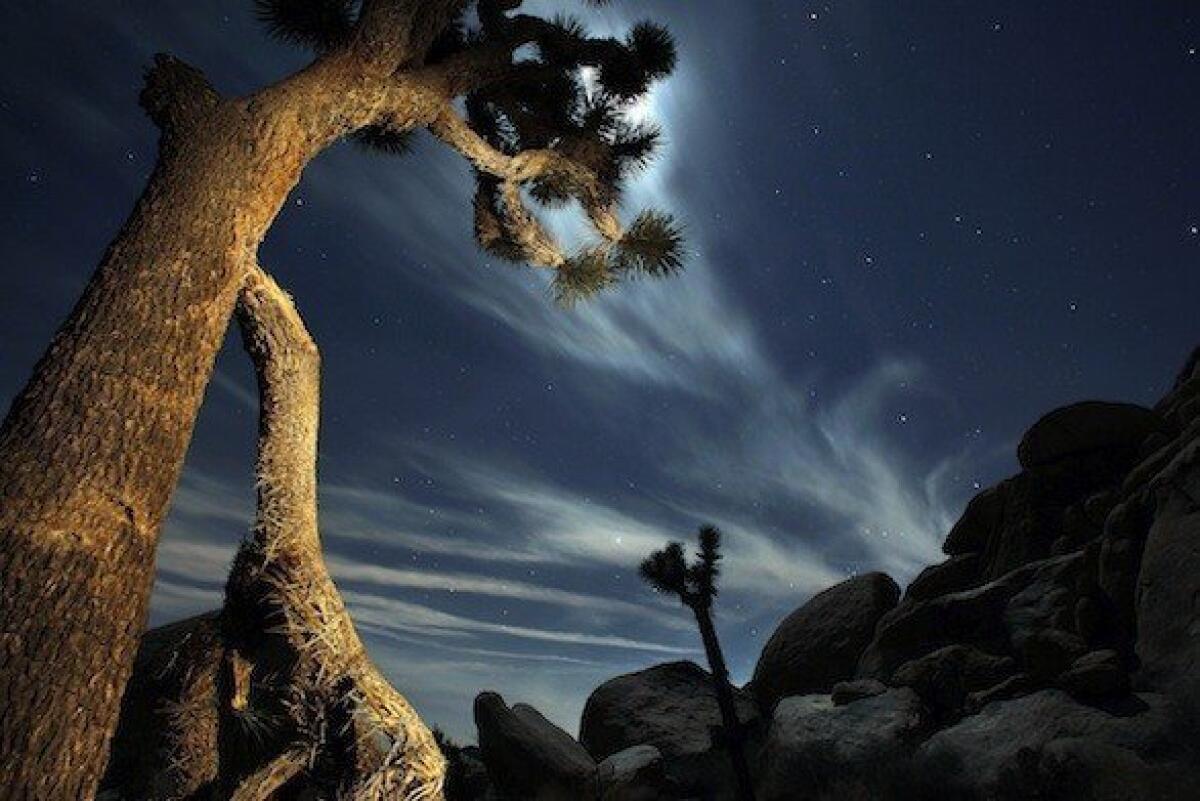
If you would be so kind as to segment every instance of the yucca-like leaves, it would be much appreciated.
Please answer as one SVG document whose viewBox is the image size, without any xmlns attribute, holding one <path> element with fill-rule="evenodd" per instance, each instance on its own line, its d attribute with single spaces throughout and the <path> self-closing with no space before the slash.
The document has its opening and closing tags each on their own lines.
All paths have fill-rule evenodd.
<svg viewBox="0 0 1200 801">
<path fill-rule="evenodd" d="M 640 564 L 639 573 L 644 580 L 660 592 L 678 595 L 682 599 L 687 595 L 686 576 L 686 567 L 683 546 L 677 542 L 671 542 L 664 549 L 654 552 Z"/>
<path fill-rule="evenodd" d="M 651 77 L 643 68 L 633 51 L 627 48 L 619 48 L 599 65 L 598 73 L 599 81 L 606 92 L 623 101 L 631 101 L 644 94 L 650 89 Z"/>
<path fill-rule="evenodd" d="M 572 200 L 571 187 L 563 182 L 554 180 L 554 176 L 545 176 L 534 181 L 530 187 L 530 195 L 538 202 L 549 207 L 556 208 L 564 206 Z"/>
<path fill-rule="evenodd" d="M 720 532 L 715 526 L 705 525 L 699 529 L 699 550 L 696 555 L 698 561 L 689 568 L 689 582 L 694 593 L 701 598 L 709 601 L 718 595 L 717 580 L 720 573 L 719 562 L 722 558 L 719 551 L 721 538 Z"/>
<path fill-rule="evenodd" d="M 676 61 L 676 51 L 673 38 L 667 29 L 654 23 L 646 21 L 636 24 L 623 45 L 613 50 L 599 65 L 599 80 L 606 91 L 623 100 L 631 100 L 647 92 L 651 83 L 668 75 L 674 68 Z"/>
<path fill-rule="evenodd" d="M 626 123 L 620 123 L 615 129 L 612 136 L 611 151 L 616 172 L 620 175 L 647 167 L 653 159 L 662 140 L 662 132 L 659 126 L 652 124 L 631 125 Z"/>
<path fill-rule="evenodd" d="M 660 79 L 670 74 L 675 68 L 677 56 L 674 40 L 668 29 L 650 21 L 643 21 L 636 24 L 627 38 L 627 45 L 632 51 L 639 65 L 647 74 L 651 80 Z"/>
<path fill-rule="evenodd" d="M 615 278 L 609 268 L 608 255 L 602 247 L 586 248 L 557 268 L 552 285 L 552 291 L 556 302 L 565 307 L 569 308 L 582 301 L 589 299 L 615 283 Z"/>
<path fill-rule="evenodd" d="M 385 124 L 376 124 L 362 128 L 350 136 L 355 143 L 366 149 L 389 155 L 405 155 L 411 151 L 416 133 L 412 130 L 399 130 L 391 128 Z"/>
<path fill-rule="evenodd" d="M 684 240 L 682 230 L 671 216 L 654 210 L 649 210 L 641 213 L 627 229 L 622 237 L 614 246 L 616 264 L 621 270 L 656 278 L 674 275 L 682 269 L 684 260 Z"/>
<path fill-rule="evenodd" d="M 354 25 L 354 0 L 255 0 L 256 16 L 266 27 L 270 35 L 287 43 L 309 47 L 319 50 L 329 50 L 347 42 Z"/>
<path fill-rule="evenodd" d="M 696 561 L 689 565 L 686 560 L 683 547 L 679 542 L 672 542 L 664 549 L 653 553 L 641 563 L 639 570 L 641 577 L 659 591 L 678 595 L 683 603 L 696 607 L 709 606 L 718 593 L 717 580 L 719 572 L 721 534 L 715 526 L 705 525 L 699 529 L 699 549 L 696 555 Z"/>
<path fill-rule="evenodd" d="M 565 16 L 557 16 L 551 20 L 549 26 L 538 35 L 535 41 L 544 63 L 572 67 L 577 64 L 579 52 L 587 38 L 586 29 L 578 19 Z"/>
</svg>

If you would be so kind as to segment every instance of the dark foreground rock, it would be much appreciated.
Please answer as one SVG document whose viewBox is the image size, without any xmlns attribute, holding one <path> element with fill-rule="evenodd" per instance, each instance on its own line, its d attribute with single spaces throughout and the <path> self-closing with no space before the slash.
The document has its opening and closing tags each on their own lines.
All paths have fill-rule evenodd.
<svg viewBox="0 0 1200 801">
<path fill-rule="evenodd" d="M 692 662 L 676 662 L 656 666 L 643 671 L 614 678 L 594 691 L 585 705 L 580 730 L 580 741 L 594 759 L 602 760 L 633 746 L 652 745 L 662 754 L 666 784 L 681 797 L 726 791 L 732 784 L 732 772 L 726 752 L 712 743 L 710 730 L 721 722 L 710 674 Z M 737 691 L 735 700 L 741 722 L 753 724 L 759 717 L 758 708 L 747 694 Z"/>
<path fill-rule="evenodd" d="M 482 759 L 496 788 L 509 797 L 545 801 L 578 801 L 594 794 L 596 763 L 581 745 L 530 706 L 518 704 L 510 709 L 497 693 L 483 693 L 476 698 L 475 716 Z"/>
<path fill-rule="evenodd" d="M 598 801 L 657 801 L 661 796 L 665 783 L 662 753 L 652 745 L 641 745 L 629 748 L 612 755 L 600 762 L 597 768 L 596 794 Z"/>
<path fill-rule="evenodd" d="M 876 782 L 902 767 L 921 730 L 923 709 L 920 699 L 909 689 L 898 689 L 841 706 L 834 706 L 829 696 L 817 695 L 789 697 L 777 704 L 758 767 L 758 801 L 794 801 L 799 798 L 845 797 L 852 793 L 869 793 L 885 791 Z"/>
<path fill-rule="evenodd" d="M 867 573 L 847 580 L 818 594 L 787 617 L 770 637 L 758 661 L 751 684 L 755 696 L 764 712 L 769 713 L 779 699 L 787 696 L 830 692 L 834 684 L 853 677 L 860 656 L 872 638 L 879 619 L 895 606 L 900 596 L 900 589 L 891 578 L 881 573 Z"/>
<path fill-rule="evenodd" d="M 1022 698 L 989 705 L 980 712 L 934 735 L 917 750 L 912 763 L 912 776 L 917 777 L 924 797 L 938 797 L 954 801 L 1023 801 L 1027 799 L 1073 799 L 1095 801 L 1102 799 L 1187 799 L 1196 786 L 1191 783 L 1198 778 L 1192 756 L 1178 739 L 1181 734 L 1168 701 L 1162 696 L 1142 694 L 1103 710 L 1081 704 L 1058 690 L 1045 690 Z"/>
</svg>

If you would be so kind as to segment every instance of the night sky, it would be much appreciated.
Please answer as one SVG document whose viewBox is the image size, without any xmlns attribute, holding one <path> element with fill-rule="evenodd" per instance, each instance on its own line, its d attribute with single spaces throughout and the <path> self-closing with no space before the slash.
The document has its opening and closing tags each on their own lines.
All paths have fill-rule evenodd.
<svg viewBox="0 0 1200 801">
<path fill-rule="evenodd" d="M 622 32 L 642 16 L 669 23 L 679 41 L 680 69 L 635 110 L 664 124 L 668 146 L 630 192 L 628 210 L 662 206 L 688 226 L 689 270 L 669 283 L 639 283 L 571 312 L 553 306 L 542 273 L 491 262 L 471 242 L 471 174 L 462 160 L 425 135 L 413 154 L 397 160 L 339 145 L 312 164 L 262 248 L 262 261 L 294 295 L 325 357 L 320 501 L 328 558 L 375 658 L 430 722 L 472 740 L 471 699 L 483 688 L 532 703 L 573 732 L 589 689 L 615 674 L 702 653 L 684 609 L 655 597 L 635 573 L 644 554 L 710 520 L 727 532 L 728 558 L 717 618 L 736 680 L 745 681 L 774 622 L 814 592 L 852 573 L 883 569 L 902 582 L 939 557 L 941 538 L 973 492 L 1016 470 L 1015 444 L 1028 424 L 1057 405 L 1090 397 L 1150 403 L 1163 393 L 1200 333 L 1196 309 L 1200 290 L 1200 15 L 1191 3 L 1057 2 L 621 2 L 599 12 L 542 0 L 527 8 L 582 11 L 599 32 Z M 265 38 L 247 0 L 51 0 L 8 3 L 0 41 L 0 404 L 17 393 L 138 195 L 155 160 L 156 131 L 135 104 L 142 72 L 155 51 L 168 51 L 201 68 L 224 94 L 245 93 L 302 65 L 306 56 Z M 220 358 L 161 547 L 153 624 L 216 607 L 231 555 L 253 516 L 252 468 L 256 413 L 253 377 L 235 331 Z M 555 215 L 565 235 L 580 229 L 576 215 Z"/>
</svg>

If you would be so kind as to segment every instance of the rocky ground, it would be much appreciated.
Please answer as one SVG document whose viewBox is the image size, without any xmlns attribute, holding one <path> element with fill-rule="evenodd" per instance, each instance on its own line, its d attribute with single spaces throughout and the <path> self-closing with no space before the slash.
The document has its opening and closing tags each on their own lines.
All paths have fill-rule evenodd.
<svg viewBox="0 0 1200 801">
<path fill-rule="evenodd" d="M 904 591 L 881 573 L 857 576 L 822 592 L 784 619 L 765 646 L 750 684 L 737 691 L 740 716 L 749 725 L 757 801 L 820 799 L 881 799 L 1142 801 L 1200 799 L 1200 371 L 1200 349 L 1184 368 L 1171 392 L 1152 409 L 1120 403 L 1084 402 L 1053 411 L 1032 425 L 1017 449 L 1022 471 L 977 495 L 945 539 L 946 560 L 923 571 Z M 612 679 L 593 692 L 585 707 L 578 741 L 526 705 L 508 706 L 497 694 L 483 693 L 475 704 L 480 747 L 456 750 L 449 799 L 648 801 L 733 798 L 729 762 L 710 734 L 720 717 L 705 670 L 681 661 Z"/>
</svg>

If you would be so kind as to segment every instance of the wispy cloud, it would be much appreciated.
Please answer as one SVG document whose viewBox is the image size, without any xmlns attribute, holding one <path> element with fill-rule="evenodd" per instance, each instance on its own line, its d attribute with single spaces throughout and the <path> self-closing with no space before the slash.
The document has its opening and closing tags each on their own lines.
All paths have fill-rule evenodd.
<svg viewBox="0 0 1200 801">
<path fill-rule="evenodd" d="M 637 491 L 616 492 L 591 469 L 550 470 L 492 442 L 486 448 L 446 441 L 434 446 L 380 435 L 380 454 L 359 454 L 354 466 L 365 476 L 376 463 L 402 464 L 434 480 L 436 493 L 407 483 L 382 489 L 354 474 L 326 474 L 321 488 L 322 522 L 332 570 L 382 666 L 455 730 L 468 730 L 469 700 L 479 688 L 498 687 L 520 693 L 570 729 L 589 688 L 614 672 L 667 658 L 694 657 L 686 616 L 648 593 L 632 598 L 609 578 L 631 572 L 645 555 L 673 539 L 686 539 L 699 521 L 714 521 L 728 533 L 723 622 L 740 623 L 756 614 L 766 621 L 853 570 L 885 569 L 902 580 L 938 556 L 938 545 L 963 497 L 954 481 L 963 453 L 916 453 L 898 443 L 890 404 L 900 394 L 934 383 L 919 360 L 881 351 L 849 384 L 817 387 L 780 359 L 755 313 L 732 286 L 740 265 L 715 261 L 719 236 L 746 236 L 755 225 L 724 199 L 716 209 L 678 191 L 689 165 L 679 144 L 690 130 L 700 131 L 697 74 L 684 70 L 636 111 L 663 121 L 674 140 L 628 194 L 629 213 L 649 206 L 670 210 L 686 223 L 691 251 L 687 273 L 671 282 L 640 282 L 567 312 L 552 306 L 544 273 L 487 263 L 470 240 L 471 174 L 462 160 L 427 139 L 403 166 L 387 165 L 342 148 L 311 166 L 302 189 L 314 202 L 370 231 L 356 243 L 370 261 L 398 261 L 394 280 L 417 283 L 467 314 L 478 328 L 501 331 L 524 352 L 525 362 L 586 376 L 594 390 L 579 413 L 594 438 L 603 438 L 607 411 L 647 408 L 646 397 L 667 398 L 669 410 L 648 421 L 627 457 L 647 465 Z M 181 613 L 214 601 L 231 552 L 208 531 L 248 524 L 253 494 L 193 471 L 176 499 L 176 544 L 164 544 L 157 607 Z M 552 213 L 550 226 L 567 240 L 583 236 L 577 213 Z M 623 32 L 634 18 L 614 7 L 596 16 L 605 31 Z M 244 408 L 255 405 L 252 393 L 220 374 L 216 385 Z M 721 196 L 727 176 L 691 177 Z M 540 678 L 550 668 L 570 672 L 562 682 Z M 508 621 L 496 621 L 497 601 L 511 607 Z"/>
<path fill-rule="evenodd" d="M 391 597 L 345 590 L 343 594 L 356 620 L 373 626 L 382 631 L 401 631 L 431 636 L 445 636 L 458 637 L 476 633 L 565 645 L 592 646 L 636 650 L 669 655 L 694 655 L 696 650 L 618 636 L 571 631 L 554 630 L 484 621 L 446 613 L 422 605 L 401 601 Z"/>
</svg>

